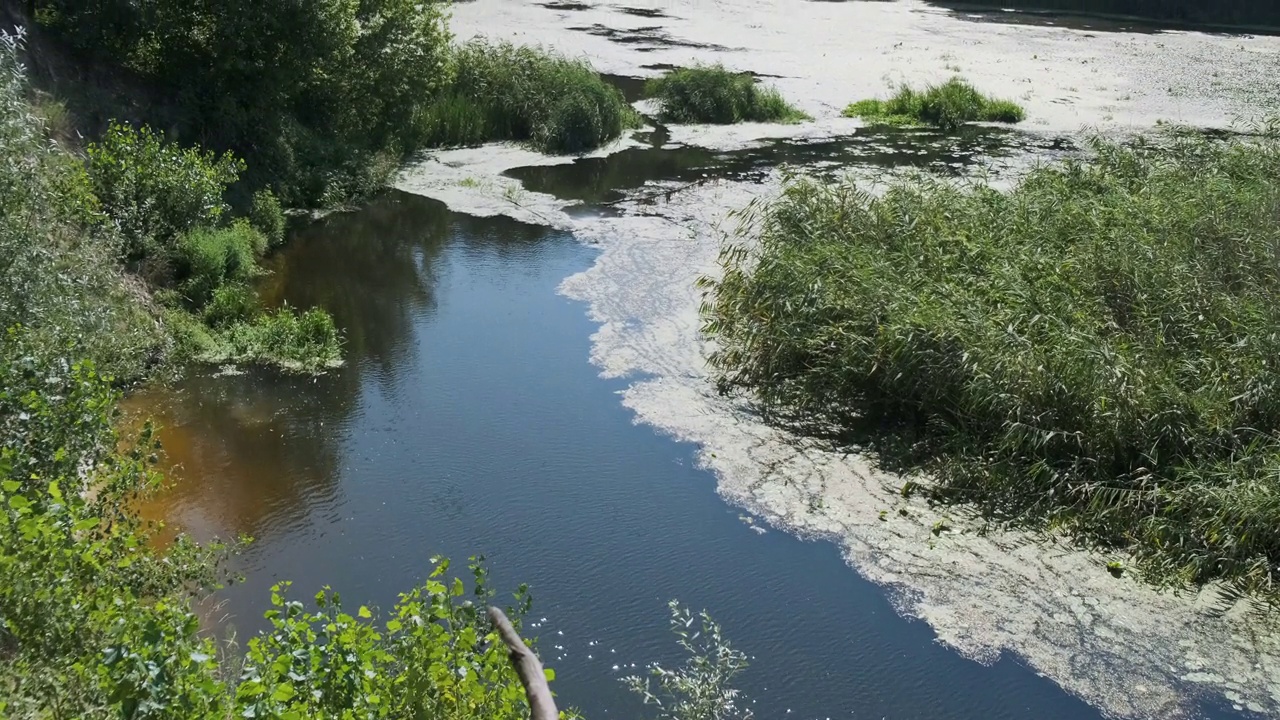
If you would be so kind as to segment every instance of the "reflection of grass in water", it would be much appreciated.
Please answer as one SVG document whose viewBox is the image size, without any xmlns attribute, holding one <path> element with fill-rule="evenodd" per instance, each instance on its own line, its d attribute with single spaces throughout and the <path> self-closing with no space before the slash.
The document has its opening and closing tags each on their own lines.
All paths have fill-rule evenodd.
<svg viewBox="0 0 1280 720">
<path fill-rule="evenodd" d="M 706 328 L 721 346 L 711 359 L 721 390 L 748 389 L 771 417 L 875 450 L 883 466 L 930 476 L 935 500 L 975 503 L 997 520 L 1067 531 L 1086 545 L 1132 551 L 1138 573 L 1161 586 L 1223 582 L 1234 591 L 1280 600 L 1280 335 L 1280 274 L 1274 257 L 1280 242 L 1280 135 L 1253 141 L 1174 135 L 1128 149 L 1097 141 L 1094 160 L 1036 169 L 1008 193 L 920 176 L 895 182 L 882 194 L 870 194 L 848 183 L 793 182 L 778 201 L 758 209 L 759 249 L 730 246 L 723 252 L 724 279 L 712 283 Z"/>
<path fill-rule="evenodd" d="M 850 104 L 844 111 L 845 116 L 862 118 L 872 123 L 894 125 L 927 124 L 951 131 L 965 123 L 977 121 L 1017 123 L 1025 119 L 1025 110 L 1012 101 L 987 97 L 961 78 L 956 77 L 940 85 L 930 85 L 921 92 L 904 85 L 888 100 L 867 99 Z"/>
<path fill-rule="evenodd" d="M 751 75 L 731 71 L 720 65 L 674 69 L 646 83 L 645 94 L 656 99 L 660 107 L 660 117 L 664 122 L 726 124 L 745 122 L 778 122 L 793 123 L 811 119 L 807 115 L 788 104 L 776 89 L 761 87 Z"/>
</svg>

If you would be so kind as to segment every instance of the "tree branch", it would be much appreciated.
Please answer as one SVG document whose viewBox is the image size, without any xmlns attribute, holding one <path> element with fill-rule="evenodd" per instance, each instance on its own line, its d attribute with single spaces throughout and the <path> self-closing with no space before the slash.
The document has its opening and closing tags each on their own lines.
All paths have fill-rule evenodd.
<svg viewBox="0 0 1280 720">
<path fill-rule="evenodd" d="M 489 606 L 488 615 L 508 649 L 511 662 L 525 690 L 531 713 L 531 720 L 558 720 L 558 712 L 541 663 L 537 656 L 522 640 L 507 617 L 499 608 Z"/>
</svg>

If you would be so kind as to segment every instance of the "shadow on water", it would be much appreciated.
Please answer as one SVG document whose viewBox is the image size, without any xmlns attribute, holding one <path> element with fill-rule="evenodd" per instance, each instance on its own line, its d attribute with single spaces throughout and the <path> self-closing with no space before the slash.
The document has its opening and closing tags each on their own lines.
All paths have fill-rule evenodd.
<svg viewBox="0 0 1280 720">
<path fill-rule="evenodd" d="M 1280 3 L 1248 0 L 1225 0 L 1218 2 L 1205 2 L 1198 0 L 1170 0 L 1166 2 L 1152 2 L 1148 0 L 982 0 L 925 0 L 930 4 L 953 11 L 957 18 L 971 21 L 1051 27 L 1100 32 L 1153 33 L 1172 31 L 1197 31 L 1232 34 L 1245 32 L 1280 33 Z"/>
<path fill-rule="evenodd" d="M 927 129 L 889 128 L 860 130 L 852 136 L 805 143 L 788 140 L 771 140 L 756 148 L 718 152 L 693 146 L 633 148 L 604 157 L 583 158 L 568 164 L 515 168 L 505 174 L 521 181 L 526 189 L 584 203 L 610 202 L 625 198 L 629 192 L 657 182 L 692 182 L 705 179 L 759 180 L 781 165 L 800 166 L 818 173 L 835 173 L 854 166 L 889 168 L 910 167 L 955 175 L 983 160 L 1034 151 L 1040 154 L 1069 149 L 1069 143 L 1004 129 L 972 126 L 950 135 Z"/>
</svg>

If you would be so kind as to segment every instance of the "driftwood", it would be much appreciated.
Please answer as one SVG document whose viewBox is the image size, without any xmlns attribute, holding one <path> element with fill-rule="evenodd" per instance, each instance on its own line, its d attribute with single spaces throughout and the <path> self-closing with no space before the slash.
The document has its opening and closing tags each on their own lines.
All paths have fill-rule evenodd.
<svg viewBox="0 0 1280 720">
<path fill-rule="evenodd" d="M 499 609 L 491 606 L 488 610 L 488 615 L 508 649 L 511 662 L 525 690 L 531 713 L 531 720 L 558 720 L 558 712 L 541 663 L 536 654 L 526 645 L 503 612 Z"/>
</svg>

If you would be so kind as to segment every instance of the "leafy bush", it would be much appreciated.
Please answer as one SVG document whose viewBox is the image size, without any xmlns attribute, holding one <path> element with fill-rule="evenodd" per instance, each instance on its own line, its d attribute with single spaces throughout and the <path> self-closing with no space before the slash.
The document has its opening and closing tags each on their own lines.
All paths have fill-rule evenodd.
<svg viewBox="0 0 1280 720">
<path fill-rule="evenodd" d="M 100 61 L 115 62 L 142 76 L 165 101 L 140 111 L 177 117 L 177 137 L 245 157 L 250 163 L 249 183 L 254 187 L 270 185 L 288 205 L 307 206 L 338 195 L 340 188 L 365 189 L 370 183 L 360 176 L 381 153 L 398 158 L 417 144 L 415 117 L 449 80 L 450 39 L 442 3 L 413 0 L 365 0 L 361 2 L 297 2 L 293 0 L 233 0 L 193 3 L 180 0 L 94 0 L 35 0 L 36 19 Z"/>
<path fill-rule="evenodd" d="M 798 122 L 809 119 L 807 115 L 787 104 L 776 89 L 759 87 L 752 75 L 730 71 L 720 64 L 676 69 L 646 83 L 645 92 L 647 96 L 656 98 L 660 106 L 660 117 L 664 122 L 729 124 L 743 122 Z"/>
<path fill-rule="evenodd" d="M 905 85 L 900 86 L 896 94 L 888 100 L 864 100 L 853 103 L 845 109 L 844 114 L 849 117 L 861 117 L 871 122 L 896 125 L 921 123 L 938 127 L 945 130 L 953 130 L 963 124 L 975 121 L 1014 123 L 1021 122 L 1025 117 L 1024 109 L 1011 101 L 988 98 L 963 79 L 956 77 L 940 85 L 932 85 L 920 92 Z"/>
<path fill-rule="evenodd" d="M 168 644 L 155 658 L 149 677 L 169 680 L 176 666 L 198 665 L 199 652 L 214 656 L 210 643 L 195 638 L 196 618 L 173 600 L 183 585 L 210 582 L 209 553 L 181 540 L 163 557 L 149 548 L 142 523 L 129 510 L 138 496 L 158 480 L 150 468 L 151 439 L 148 432 L 123 453 L 112 427 L 117 396 L 89 362 L 74 364 L 42 357 L 40 346 L 28 344 L 26 334 L 12 329 L 0 349 L 0 516 L 0 682 L 0 704 L 8 717 L 111 717 L 110 704 L 128 704 L 129 698 L 114 697 L 103 681 L 121 639 L 133 636 L 143 642 Z M 144 634 L 143 628 L 175 628 L 186 629 L 178 642 Z M 176 694 L 187 684 L 177 677 L 167 688 L 164 681 L 150 683 Z M 178 705 L 168 714 L 155 712 L 134 717 L 186 716 Z"/>
<path fill-rule="evenodd" d="M 182 148 L 144 126 L 140 130 L 114 122 L 103 138 L 89 146 L 89 174 L 95 195 L 101 200 L 103 209 L 119 228 L 125 242 L 123 254 L 129 260 L 163 257 L 178 237 L 197 227 L 217 225 L 227 208 L 222 197 L 244 168 L 244 163 L 227 154 L 219 156 L 193 148 Z"/>
<path fill-rule="evenodd" d="M 438 146 L 474 144 L 489 140 L 524 140 L 543 152 L 576 153 L 603 145 L 637 123 L 637 117 L 618 90 L 604 81 L 586 62 L 572 60 L 545 50 L 477 40 L 462 45 L 455 53 L 456 74 L 450 87 L 421 116 L 425 144 Z"/>
<path fill-rule="evenodd" d="M 266 244 L 263 235 L 247 224 L 238 222 L 227 228 L 216 229 L 202 227 L 190 232 L 179 241 L 175 250 L 176 275 L 183 295 L 193 307 L 202 308 L 219 288 L 227 284 L 243 284 L 258 272 L 256 259 Z"/>
<path fill-rule="evenodd" d="M 751 389 L 770 416 L 864 443 L 893 469 L 925 471 L 937 498 L 976 503 L 995 518 L 1064 529 L 1086 543 L 1131 551 L 1146 577 L 1161 584 L 1224 582 L 1237 591 L 1280 597 L 1280 354 L 1280 269 L 1274 258 L 1280 243 L 1280 139 L 1274 134 L 1255 140 L 1212 141 L 1181 133 L 1131 147 L 1095 142 L 1095 159 L 1036 169 L 1009 193 L 917 176 L 874 196 L 847 183 L 793 182 L 778 201 L 761 209 L 759 250 L 725 249 L 723 279 L 714 283 L 706 329 L 721 345 L 712 358 L 722 390 Z"/>
<path fill-rule="evenodd" d="M 275 195 L 268 189 L 263 189 L 258 191 L 253 195 L 251 204 L 247 217 L 249 221 L 266 239 L 267 247 L 272 249 L 277 248 L 284 243 L 287 223 L 281 204 Z"/>
</svg>

